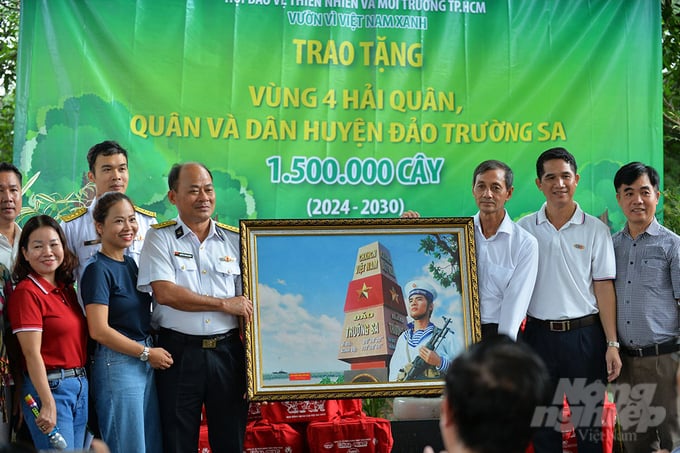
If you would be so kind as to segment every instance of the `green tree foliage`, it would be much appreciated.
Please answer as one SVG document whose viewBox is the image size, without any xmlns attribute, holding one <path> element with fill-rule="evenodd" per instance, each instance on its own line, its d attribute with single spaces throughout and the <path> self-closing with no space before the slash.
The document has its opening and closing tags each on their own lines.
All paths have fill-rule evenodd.
<svg viewBox="0 0 680 453">
<path fill-rule="evenodd" d="M 664 224 L 675 231 L 680 233 L 680 5 L 674 0 L 662 0 L 663 44 L 662 48 L 663 62 L 663 114 L 664 122 L 663 126 L 664 136 Z"/>
<path fill-rule="evenodd" d="M 434 279 L 440 282 L 443 287 L 447 288 L 453 285 L 460 293 L 461 289 L 461 277 L 460 273 L 458 236 L 451 234 L 435 234 L 427 236 L 421 240 L 419 250 L 435 258 L 429 265 L 429 270 Z"/>
<path fill-rule="evenodd" d="M 19 12 L 19 0 L 0 0 L 0 161 L 12 162 L 12 158 L 15 99 L 14 94 L 16 78 L 16 64 L 18 40 Z"/>
</svg>

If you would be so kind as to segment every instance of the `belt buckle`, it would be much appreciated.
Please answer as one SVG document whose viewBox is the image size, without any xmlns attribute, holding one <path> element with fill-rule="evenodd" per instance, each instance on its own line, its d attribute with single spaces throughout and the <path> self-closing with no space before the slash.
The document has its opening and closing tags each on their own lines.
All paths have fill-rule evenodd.
<svg viewBox="0 0 680 453">
<path fill-rule="evenodd" d="M 203 339 L 202 342 L 202 348 L 205 349 L 215 349 L 217 345 L 217 340 L 216 338 L 212 338 L 210 339 Z"/>
<path fill-rule="evenodd" d="M 549 326 L 549 327 L 551 331 L 560 332 L 565 332 L 570 330 L 570 323 L 569 319 L 564 321 L 550 321 Z"/>
</svg>

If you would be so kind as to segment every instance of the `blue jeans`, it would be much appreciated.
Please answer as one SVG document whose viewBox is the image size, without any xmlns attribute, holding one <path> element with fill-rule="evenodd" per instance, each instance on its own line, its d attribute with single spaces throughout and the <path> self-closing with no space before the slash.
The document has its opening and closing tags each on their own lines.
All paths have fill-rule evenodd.
<svg viewBox="0 0 680 453">
<path fill-rule="evenodd" d="M 48 381 L 56 405 L 57 419 L 57 426 L 67 445 L 67 450 L 82 450 L 84 442 L 88 415 L 88 381 L 86 377 L 69 377 Z M 22 397 L 22 406 L 24 418 L 28 427 L 37 450 L 47 450 L 51 448 L 47 435 L 40 431 L 35 422 L 35 417 Z M 37 392 L 28 375 L 25 373 L 22 396 L 31 394 L 41 408 L 42 403 Z"/>
<path fill-rule="evenodd" d="M 149 453 L 159 453 L 163 452 L 157 393 L 153 370 L 149 364 L 131 356 L 114 351 L 98 343 L 96 346 L 91 367 L 91 378 L 96 411 L 102 437 L 109 447 L 112 453 L 144 452 Z M 150 340 L 145 344 L 151 346 Z"/>
</svg>

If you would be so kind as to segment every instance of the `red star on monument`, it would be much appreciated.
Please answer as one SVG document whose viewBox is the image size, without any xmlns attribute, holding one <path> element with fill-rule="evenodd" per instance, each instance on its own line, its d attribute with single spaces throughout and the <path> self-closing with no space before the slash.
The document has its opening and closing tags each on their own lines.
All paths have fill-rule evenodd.
<svg viewBox="0 0 680 453">
<path fill-rule="evenodd" d="M 363 282 L 363 286 L 361 289 L 357 290 L 358 297 L 361 298 L 363 297 L 364 298 L 368 299 L 368 293 L 372 288 L 373 287 L 369 287 L 364 283 Z"/>
</svg>

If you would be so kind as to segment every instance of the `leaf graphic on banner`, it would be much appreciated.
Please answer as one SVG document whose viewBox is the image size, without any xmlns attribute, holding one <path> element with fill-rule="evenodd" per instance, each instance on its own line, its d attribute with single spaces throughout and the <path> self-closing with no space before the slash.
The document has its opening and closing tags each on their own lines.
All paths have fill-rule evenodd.
<svg viewBox="0 0 680 453">
<path fill-rule="evenodd" d="M 53 198 L 72 201 L 73 207 L 90 203 L 93 192 L 89 198 L 77 199 L 71 196 L 88 184 L 87 152 L 91 146 L 105 140 L 117 140 L 128 152 L 129 175 L 128 194 L 136 204 L 156 212 L 159 219 L 167 219 L 176 216 L 176 209 L 167 201 L 167 175 L 170 168 L 178 160 L 178 151 L 167 147 L 167 139 L 163 137 L 140 137 L 129 133 L 129 120 L 132 116 L 125 105 L 118 102 L 106 102 L 96 95 L 86 95 L 65 100 L 62 106 L 49 109 L 37 120 L 33 150 L 22 162 L 22 170 L 28 175 L 41 173 L 28 194 L 49 194 Z M 252 218 L 256 213 L 253 194 L 245 188 L 246 179 L 233 176 L 230 172 L 213 171 L 217 198 L 216 215 L 219 220 L 232 225 L 238 225 L 239 218 Z"/>
</svg>

